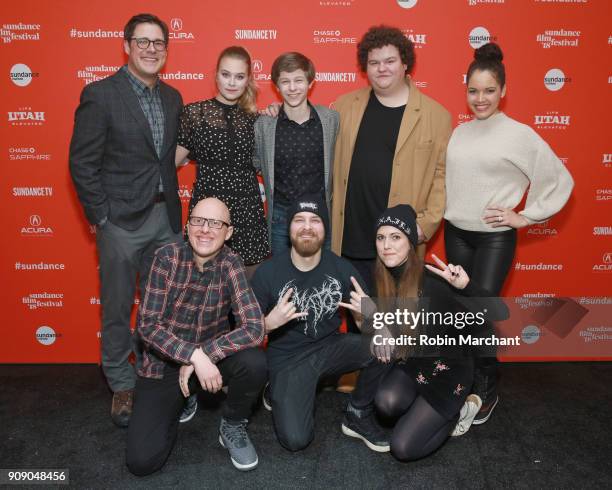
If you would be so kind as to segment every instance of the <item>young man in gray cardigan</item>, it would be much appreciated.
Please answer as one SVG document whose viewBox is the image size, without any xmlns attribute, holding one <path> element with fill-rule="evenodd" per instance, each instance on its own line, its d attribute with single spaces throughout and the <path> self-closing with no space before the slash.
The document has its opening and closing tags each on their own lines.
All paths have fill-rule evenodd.
<svg viewBox="0 0 612 490">
<path fill-rule="evenodd" d="M 308 100 L 308 93 L 314 82 L 315 70 L 312 61 L 300 53 L 288 52 L 279 56 L 272 65 L 271 77 L 283 100 L 277 117 L 260 116 L 255 125 L 255 141 L 254 166 L 262 172 L 268 208 L 267 218 L 273 256 L 290 248 L 286 215 L 289 204 L 305 194 L 318 195 L 326 201 L 329 209 L 331 199 L 334 146 L 339 123 L 338 113 L 323 106 L 313 106 Z M 329 236 L 324 246 L 329 249 Z"/>
</svg>

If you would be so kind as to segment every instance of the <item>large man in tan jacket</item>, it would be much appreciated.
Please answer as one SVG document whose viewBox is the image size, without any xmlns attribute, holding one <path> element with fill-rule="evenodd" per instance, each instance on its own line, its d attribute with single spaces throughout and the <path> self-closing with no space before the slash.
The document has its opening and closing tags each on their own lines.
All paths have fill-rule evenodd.
<svg viewBox="0 0 612 490">
<path fill-rule="evenodd" d="M 358 59 L 361 69 L 367 74 L 370 86 L 342 96 L 333 105 L 340 114 L 340 130 L 336 141 L 333 181 L 332 234 L 332 250 L 346 257 L 355 265 L 370 289 L 372 285 L 372 270 L 376 255 L 374 229 L 375 220 L 384 209 L 401 203 L 413 206 L 416 211 L 419 236 L 418 256 L 423 257 L 425 253 L 425 242 L 434 234 L 442 218 L 445 205 L 445 151 L 451 131 L 451 115 L 438 103 L 421 93 L 411 81 L 409 76 L 415 61 L 414 47 L 399 29 L 382 26 L 370 28 L 358 44 Z"/>
</svg>

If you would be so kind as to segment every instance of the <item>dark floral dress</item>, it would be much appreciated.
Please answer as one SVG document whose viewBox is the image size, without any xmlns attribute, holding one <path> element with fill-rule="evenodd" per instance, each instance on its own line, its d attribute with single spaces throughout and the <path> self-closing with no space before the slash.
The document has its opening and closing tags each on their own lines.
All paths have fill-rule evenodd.
<svg viewBox="0 0 612 490">
<path fill-rule="evenodd" d="M 197 162 L 197 172 L 189 208 L 190 212 L 198 201 L 206 197 L 215 197 L 223 201 L 229 208 L 234 232 L 228 244 L 236 252 L 240 254 L 245 264 L 250 265 L 260 263 L 270 255 L 267 227 L 256 172 L 252 164 L 252 159 L 254 144 L 254 123 L 258 115 L 248 113 L 237 105 L 228 105 L 212 99 L 184 105 L 180 120 L 178 144 L 190 151 L 190 158 Z"/>
</svg>

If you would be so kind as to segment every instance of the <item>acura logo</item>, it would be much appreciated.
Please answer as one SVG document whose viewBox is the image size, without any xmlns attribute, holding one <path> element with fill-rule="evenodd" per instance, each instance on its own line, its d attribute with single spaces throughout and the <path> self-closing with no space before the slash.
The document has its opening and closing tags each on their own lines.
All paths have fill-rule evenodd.
<svg viewBox="0 0 612 490">
<path fill-rule="evenodd" d="M 263 64 L 261 60 L 255 59 L 252 62 L 252 70 L 254 73 L 258 73 L 262 71 L 263 69 Z"/>
<path fill-rule="evenodd" d="M 603 262 L 607 264 L 608 264 L 612 263 L 612 252 L 608 252 L 603 254 Z"/>
<path fill-rule="evenodd" d="M 41 222 L 41 219 L 39 215 L 31 215 L 29 219 L 30 225 L 36 227 L 40 226 Z"/>
<path fill-rule="evenodd" d="M 178 31 L 182 30 L 183 26 L 182 19 L 178 18 L 173 18 L 170 23 L 172 30 L 177 31 Z"/>
</svg>

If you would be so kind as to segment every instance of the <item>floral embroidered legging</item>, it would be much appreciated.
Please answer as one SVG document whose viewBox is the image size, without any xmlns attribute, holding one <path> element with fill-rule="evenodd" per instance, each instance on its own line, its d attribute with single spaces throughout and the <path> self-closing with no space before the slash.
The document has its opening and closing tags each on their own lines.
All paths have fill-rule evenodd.
<svg viewBox="0 0 612 490">
<path fill-rule="evenodd" d="M 418 393 L 415 382 L 404 369 L 396 365 L 386 376 L 382 381 L 376 396 L 375 402 L 378 412 L 385 417 L 398 419 L 394 427 L 391 439 L 391 452 L 398 459 L 404 461 L 416 460 L 429 454 L 441 446 L 447 438 L 457 423 L 458 416 L 450 421 L 438 412 Z"/>
</svg>

